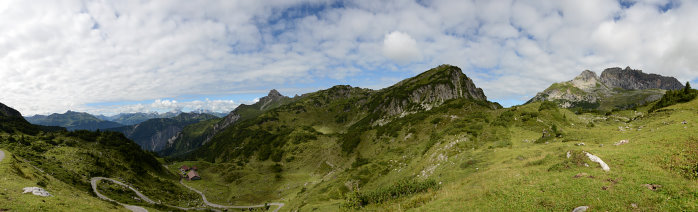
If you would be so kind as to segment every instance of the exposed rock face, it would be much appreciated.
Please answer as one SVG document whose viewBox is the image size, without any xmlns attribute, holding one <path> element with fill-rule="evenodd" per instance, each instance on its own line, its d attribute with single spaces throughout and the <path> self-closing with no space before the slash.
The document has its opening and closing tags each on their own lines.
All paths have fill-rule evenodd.
<svg viewBox="0 0 698 212">
<path fill-rule="evenodd" d="M 615 68 L 609 68 L 603 71 L 600 78 L 601 82 L 608 86 L 613 88 L 616 87 L 626 89 L 652 89 L 675 90 L 681 89 L 684 87 L 675 77 L 667 77 L 655 74 L 648 74 L 644 73 L 640 70 L 634 70 L 629 67 L 622 69 L 617 67 Z"/>
<path fill-rule="evenodd" d="M 585 70 L 578 76 L 574 78 L 571 82 L 574 86 L 583 90 L 588 90 L 596 87 L 599 80 L 599 78 L 597 77 L 596 73 L 589 70 Z"/>
<path fill-rule="evenodd" d="M 414 77 L 404 80 L 382 91 L 385 95 L 377 100 L 382 104 L 381 110 L 390 116 L 400 116 L 420 110 L 429 110 L 442 104 L 448 100 L 460 98 L 488 101 L 482 89 L 476 87 L 472 80 L 462 73 L 461 69 L 455 66 L 447 65 L 442 65 Z"/>
<path fill-rule="evenodd" d="M 672 77 L 667 77 L 654 74 L 646 74 L 639 70 L 628 69 L 612 68 L 607 69 L 598 77 L 594 71 L 586 70 L 572 80 L 567 82 L 555 83 L 548 88 L 531 99 L 527 103 L 542 101 L 553 101 L 563 108 L 578 108 L 608 110 L 615 109 L 626 109 L 631 107 L 640 105 L 660 99 L 663 95 L 665 90 L 681 89 L 683 86 L 679 81 Z M 618 102 L 613 100 L 618 98 Z"/>
</svg>

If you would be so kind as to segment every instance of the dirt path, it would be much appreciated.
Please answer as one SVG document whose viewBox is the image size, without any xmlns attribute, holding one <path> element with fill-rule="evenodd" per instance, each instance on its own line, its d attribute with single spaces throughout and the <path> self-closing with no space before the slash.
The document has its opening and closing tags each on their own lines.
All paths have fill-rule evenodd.
<svg viewBox="0 0 698 212">
<path fill-rule="evenodd" d="M 180 179 L 180 183 L 184 186 L 193 191 L 201 195 L 203 200 L 206 205 L 217 208 L 224 208 L 222 209 L 229 208 L 243 209 L 254 208 L 258 208 L 265 207 L 265 205 L 261 205 L 243 206 L 226 206 L 213 203 L 212 203 L 208 201 L 203 193 L 185 184 Z M 279 207 L 272 211 L 277 212 L 286 204 L 282 203 L 269 203 L 268 205 L 274 206 L 278 206 Z"/>
<path fill-rule="evenodd" d="M 1 149 L 0 152 L 0 161 L 2 161 L 4 159 L 5 155 L 3 151 Z"/>
<path fill-rule="evenodd" d="M 107 197 L 100 193 L 99 192 L 97 188 L 97 183 L 102 180 L 108 180 L 118 184 L 126 187 L 132 190 L 142 199 L 149 203 L 154 204 L 154 202 L 133 188 L 125 184 L 115 180 L 109 178 L 99 177 L 94 177 L 89 181 L 91 181 L 91 185 L 94 193 L 100 198 L 109 201 L 114 202 L 125 207 L 126 208 L 134 212 L 146 212 L 148 211 L 144 208 L 137 206 L 125 204 L 118 202 Z"/>
</svg>

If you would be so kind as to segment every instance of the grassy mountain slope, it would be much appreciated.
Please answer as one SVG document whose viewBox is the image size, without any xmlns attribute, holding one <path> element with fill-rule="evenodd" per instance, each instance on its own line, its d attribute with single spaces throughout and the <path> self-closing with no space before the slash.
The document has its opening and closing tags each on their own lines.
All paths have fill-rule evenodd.
<svg viewBox="0 0 698 212">
<path fill-rule="evenodd" d="M 285 202 L 288 210 L 309 210 L 330 211 L 362 209 L 384 211 L 448 211 L 481 210 L 485 211 L 538 210 L 570 211 L 575 207 L 585 205 L 599 211 L 647 210 L 690 211 L 698 209 L 698 180 L 698 155 L 694 122 L 698 123 L 698 101 L 674 105 L 654 113 L 647 113 L 652 104 L 633 110 L 624 110 L 602 115 L 591 113 L 578 114 L 549 102 L 538 102 L 510 108 L 500 108 L 495 104 L 469 96 L 439 101 L 410 103 L 409 99 L 437 99 L 438 94 L 422 98 L 413 98 L 415 93 L 410 87 L 421 80 L 419 76 L 408 83 L 377 91 L 341 86 L 305 95 L 293 102 L 263 113 L 255 118 L 242 121 L 218 134 L 211 142 L 188 154 L 187 161 L 176 162 L 171 168 L 184 164 L 200 166 L 203 181 L 186 182 L 195 188 L 205 189 L 212 202 L 249 204 L 277 201 Z M 584 151 L 602 158 L 612 169 L 607 173 L 585 156 Z M 662 185 L 658 190 L 650 190 L 644 184 Z M 612 145 L 622 140 L 629 140 L 628 144 Z M 404 92 L 394 92 L 390 89 L 399 89 Z M 428 73 L 421 77 L 440 74 Z"/>
<path fill-rule="evenodd" d="M 32 129 L 37 126 L 24 124 L 21 116 L 12 115 L 20 125 L 2 121 L 4 127 L 0 131 L 0 148 L 9 155 L 0 163 L 0 169 L 7 170 L 1 176 L 11 180 L 2 183 L 6 189 L 0 195 L 7 197 L 0 199 L 0 206 L 15 210 L 73 210 L 81 208 L 85 210 L 113 210 L 114 205 L 98 201 L 91 195 L 89 179 L 93 177 L 107 177 L 119 179 L 132 185 L 147 195 L 168 204 L 184 206 L 189 205 L 199 205 L 201 201 L 197 195 L 178 184 L 179 177 L 165 169 L 159 161 L 150 153 L 140 150 L 139 146 L 119 133 L 113 132 L 93 132 L 82 130 L 69 132 L 64 130 L 48 132 Z M 33 186 L 43 187 L 53 194 L 55 199 L 48 200 L 26 194 L 21 194 L 20 188 Z M 147 207 L 163 208 L 164 206 L 146 204 Z M 0 113 L 0 118 L 7 119 L 6 115 Z M 72 202 L 76 204 L 81 201 L 78 206 L 67 204 Z M 27 126 L 31 129 L 21 129 Z"/>
<path fill-rule="evenodd" d="M 272 89 L 267 96 L 263 97 L 257 102 L 251 105 L 247 105 L 243 104 L 239 106 L 224 117 L 215 121 L 205 122 L 195 125 L 187 126 L 178 134 L 169 140 L 173 141 L 168 143 L 166 148 L 159 152 L 161 155 L 170 156 L 180 156 L 192 151 L 211 140 L 214 136 L 230 126 L 233 126 L 239 122 L 254 118 L 266 111 L 271 110 L 294 101 L 297 98 L 290 98 L 282 95 L 277 91 Z"/>
<path fill-rule="evenodd" d="M 503 138 L 509 136 L 498 128 L 486 129 L 496 117 L 493 113 L 498 105 L 487 102 L 479 89 L 475 88 L 456 66 L 442 66 L 391 87 L 377 91 L 347 86 L 337 86 L 300 97 L 293 102 L 263 113 L 255 118 L 240 122 L 216 135 L 213 140 L 188 155 L 190 159 L 204 159 L 210 168 L 201 171 L 209 181 L 192 182 L 193 186 L 216 188 L 216 200 L 223 202 L 251 203 L 283 197 L 304 200 L 308 194 L 314 202 L 318 198 L 339 201 L 352 190 L 344 185 L 348 182 L 355 183 L 356 188 L 384 184 L 388 178 L 374 175 L 378 173 L 388 173 L 394 165 L 390 160 L 408 155 L 407 162 L 416 161 L 412 171 L 418 173 L 426 168 L 423 164 L 434 158 L 422 159 L 423 155 L 444 138 L 457 134 L 473 141 L 473 146 L 507 146 Z M 442 120 L 450 126 L 426 131 Z M 392 177 L 408 178 L 411 172 L 405 172 Z M 302 195 L 295 197 L 300 190 L 304 190 Z M 416 86 L 412 82 L 425 82 Z"/>
</svg>

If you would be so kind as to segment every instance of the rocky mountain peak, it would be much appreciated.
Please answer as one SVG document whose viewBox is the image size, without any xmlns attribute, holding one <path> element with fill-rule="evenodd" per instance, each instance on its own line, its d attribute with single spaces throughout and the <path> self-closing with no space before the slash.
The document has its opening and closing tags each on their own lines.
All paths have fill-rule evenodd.
<svg viewBox="0 0 698 212">
<path fill-rule="evenodd" d="M 631 89 L 635 90 L 640 89 L 654 89 L 673 90 L 682 89 L 683 85 L 676 78 L 663 76 L 656 74 L 648 74 L 644 73 L 640 70 L 635 70 L 629 67 L 622 69 L 618 67 L 605 69 L 600 76 L 600 81 L 604 83 L 607 87 L 616 88 Z"/>
<path fill-rule="evenodd" d="M 574 86 L 583 90 L 588 90 L 596 87 L 598 83 L 598 77 L 595 72 L 588 70 L 584 70 L 581 74 L 576 77 L 571 81 L 570 81 L 573 85 Z"/>
<path fill-rule="evenodd" d="M 276 89 L 271 89 L 273 90 L 270 90 L 267 96 L 268 97 L 272 97 L 272 98 L 276 97 L 280 97 L 284 96 L 280 94 Z"/>
<path fill-rule="evenodd" d="M 598 77 L 596 73 L 592 71 L 588 70 L 584 70 L 581 74 L 574 78 L 577 79 L 584 80 L 586 81 L 594 79 L 598 79 Z"/>
<path fill-rule="evenodd" d="M 263 97 L 258 100 L 260 101 L 254 104 L 257 105 L 261 105 L 261 107 L 262 109 L 273 102 L 275 102 L 285 98 L 290 98 L 285 96 L 284 96 L 277 91 L 276 89 L 272 89 L 267 96 Z"/>
<path fill-rule="evenodd" d="M 429 110 L 434 107 L 438 106 L 448 100 L 462 98 L 486 101 L 487 99 L 482 89 L 475 86 L 472 80 L 465 75 L 459 67 L 448 65 L 440 65 L 416 76 L 402 81 L 379 92 L 384 93 L 384 97 L 379 99 L 382 110 L 390 116 L 400 115 L 399 116 L 421 110 Z"/>
</svg>

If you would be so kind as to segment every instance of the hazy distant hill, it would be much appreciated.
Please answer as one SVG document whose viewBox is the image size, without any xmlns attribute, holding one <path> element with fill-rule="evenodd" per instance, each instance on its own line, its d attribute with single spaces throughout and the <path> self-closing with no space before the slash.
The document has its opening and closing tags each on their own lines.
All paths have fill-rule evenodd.
<svg viewBox="0 0 698 212">
<path fill-rule="evenodd" d="M 39 125 L 50 126 L 58 126 L 67 128 L 69 130 L 92 130 L 103 129 L 119 127 L 124 125 L 115 122 L 102 120 L 90 114 L 82 112 L 67 111 L 66 113 L 61 114 L 55 113 L 47 116 L 41 115 L 36 115 L 24 118 L 28 121 L 33 124 Z"/>
<path fill-rule="evenodd" d="M 140 112 L 136 113 L 122 113 L 115 115 L 111 116 L 97 115 L 96 117 L 103 120 L 116 122 L 123 125 L 132 125 L 137 124 L 150 119 L 159 118 L 169 118 L 174 117 L 183 112 L 180 111 L 170 111 L 172 112 L 160 113 L 156 112 L 144 113 Z"/>
</svg>

